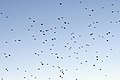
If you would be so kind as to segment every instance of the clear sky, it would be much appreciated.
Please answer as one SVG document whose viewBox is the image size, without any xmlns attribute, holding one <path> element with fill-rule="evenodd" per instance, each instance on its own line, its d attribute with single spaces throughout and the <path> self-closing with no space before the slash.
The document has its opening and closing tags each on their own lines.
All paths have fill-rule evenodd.
<svg viewBox="0 0 120 80">
<path fill-rule="evenodd" d="M 120 40 L 120 1 L 118 0 L 61 0 L 0 0 L 0 80 L 120 80 Z"/>
</svg>

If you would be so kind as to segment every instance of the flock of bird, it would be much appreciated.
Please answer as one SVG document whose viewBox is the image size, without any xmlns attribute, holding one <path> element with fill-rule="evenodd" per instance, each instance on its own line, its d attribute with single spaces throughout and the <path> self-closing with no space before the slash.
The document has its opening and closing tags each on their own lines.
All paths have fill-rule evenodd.
<svg viewBox="0 0 120 80">
<path fill-rule="evenodd" d="M 42 77 L 42 74 L 48 75 L 49 74 L 53 74 L 48 77 L 47 76 L 47 80 L 57 80 L 55 79 L 61 80 L 65 80 L 66 78 L 67 73 L 72 70 L 77 73 L 81 67 L 80 68 L 81 65 L 85 66 L 85 64 L 90 64 L 89 66 L 94 68 L 99 68 L 94 70 L 103 71 L 105 70 L 101 67 L 103 66 L 98 66 L 98 64 L 101 64 L 105 62 L 108 57 L 109 59 L 109 54 L 103 54 L 98 52 L 102 52 L 98 50 L 94 50 L 93 53 L 90 52 L 92 52 L 91 50 L 94 46 L 96 44 L 102 44 L 102 43 L 99 43 L 99 39 L 100 40 L 103 42 L 103 46 L 104 46 L 104 42 L 107 46 L 111 40 L 115 38 L 114 33 L 110 31 L 108 31 L 104 33 L 101 35 L 99 35 L 98 27 L 97 25 L 101 24 L 101 22 L 99 21 L 94 21 L 86 25 L 89 25 L 85 27 L 92 31 L 85 37 L 84 34 L 77 32 L 69 32 L 69 28 L 67 27 L 72 23 L 65 21 L 65 16 L 63 16 L 56 18 L 57 21 L 62 23 L 61 25 L 52 27 L 45 28 L 45 24 L 47 23 L 40 23 L 40 28 L 36 28 L 35 24 L 38 22 L 31 17 L 27 17 L 29 18 L 27 20 L 31 23 L 26 31 L 26 32 L 30 34 L 31 43 L 29 43 L 30 46 L 34 46 L 31 44 L 41 44 L 39 50 L 30 53 L 31 56 L 32 54 L 35 60 L 38 59 L 39 67 L 35 65 L 31 65 L 37 68 L 32 72 L 35 72 L 37 69 L 41 75 Z M 23 77 L 20 79 L 27 80 L 40 80 L 40 79 L 39 75 L 34 75 L 34 73 L 31 73 L 30 75 L 29 71 L 32 69 L 22 69 L 22 68 L 20 65 L 14 69 L 18 71 L 22 70 Z M 2 75 L 0 75 L 0 79 L 3 80 L 7 80 L 5 74 L 7 74 L 12 71 L 10 67 L 3 67 L 1 69 L 1 61 L 0 63 L 0 70 L 4 70 L 6 73 Z M 0 56 L 5 58 L 5 60 L 8 60 L 15 56 L 16 53 L 10 53 L 6 51 L 7 52 L 1 53 L 0 52 Z M 13 39 L 14 42 L 24 44 L 24 38 L 22 39 Z M 120 20 L 116 20 L 118 21 L 110 21 L 106 24 L 111 24 L 115 22 L 116 23 L 120 23 Z M 6 46 L 10 44 L 9 40 L 5 40 L 4 42 L 0 42 L 7 45 L 4 46 Z M 118 13 L 119 13 L 119 9 L 118 11 L 111 10 L 111 12 L 110 14 L 112 15 L 117 12 Z M 57 5 L 64 8 L 64 3 L 62 2 L 61 2 Z M 12 28 L 10 30 L 11 33 L 14 33 L 16 29 Z M 74 80 L 80 80 L 80 77 L 78 77 L 74 76 Z M 87 16 L 92 18 L 93 14 L 92 13 L 87 15 Z M 89 11 L 89 7 L 85 7 L 84 9 Z M 113 51 L 113 50 L 112 46 L 108 51 Z M 55 70 L 59 72 L 57 73 L 51 73 Z M 92 60 L 94 61 L 90 62 L 89 58 L 93 58 Z M 47 69 L 51 69 L 50 72 L 47 72 L 46 68 Z M 108 77 L 110 75 L 104 74 L 102 75 Z M 103 7 L 100 8 L 104 10 L 106 7 L 101 6 Z M 95 13 L 95 10 L 93 9 L 90 11 Z M 83 4 L 85 3 L 81 1 L 78 3 Z M 9 16 L 5 16 L 6 19 L 9 19 Z M 0 15 L 1 16 L 5 13 L 1 12 Z M 42 72 L 42 68 L 45 73 L 40 73 Z M 111 5 L 112 6 L 114 6 L 113 2 Z M 105 58 L 101 57 L 102 54 Z M 1 30 L 3 28 L 1 27 L 0 27 Z M 29 45 L 28 48 L 26 49 L 29 49 Z M 86 30 L 83 31 L 86 32 Z M 76 61 L 75 62 L 75 63 L 72 62 Z M 30 61 L 33 59 L 29 60 Z M 55 78 L 53 77 L 56 76 Z M 0 45 L 1 47 L 1 43 Z"/>
</svg>

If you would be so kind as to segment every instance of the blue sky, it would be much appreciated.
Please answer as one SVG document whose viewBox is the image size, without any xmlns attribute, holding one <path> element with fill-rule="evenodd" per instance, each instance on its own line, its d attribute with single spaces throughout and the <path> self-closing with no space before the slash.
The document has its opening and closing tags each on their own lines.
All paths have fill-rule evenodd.
<svg viewBox="0 0 120 80">
<path fill-rule="evenodd" d="M 105 1 L 97 0 L 50 0 L 9 0 L 11 1 L 5 0 L 0 0 L 0 79 L 3 80 L 61 80 L 120 80 L 119 73 L 120 75 L 120 68 L 119 70 L 120 65 L 119 60 L 120 62 L 120 42 L 119 44 L 120 39 L 119 30 L 120 20 L 119 16 L 120 11 L 119 6 L 120 5 L 119 0 L 103 0 Z M 62 3 L 62 5 L 59 4 Z"/>
</svg>

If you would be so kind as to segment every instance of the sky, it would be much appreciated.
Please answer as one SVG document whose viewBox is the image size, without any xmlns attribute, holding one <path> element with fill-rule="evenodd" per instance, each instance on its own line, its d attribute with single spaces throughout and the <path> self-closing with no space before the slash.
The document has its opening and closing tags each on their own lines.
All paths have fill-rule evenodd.
<svg viewBox="0 0 120 80">
<path fill-rule="evenodd" d="M 120 80 L 120 48 L 119 50 L 120 44 L 120 32 L 119 34 L 120 26 L 120 8 L 119 10 L 120 4 L 120 0 L 0 0 L 0 80 Z"/>
</svg>

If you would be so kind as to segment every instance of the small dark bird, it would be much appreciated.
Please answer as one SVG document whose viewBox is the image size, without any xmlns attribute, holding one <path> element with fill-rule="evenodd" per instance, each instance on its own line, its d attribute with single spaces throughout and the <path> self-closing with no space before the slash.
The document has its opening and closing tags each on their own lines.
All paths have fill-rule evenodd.
<svg viewBox="0 0 120 80">
<path fill-rule="evenodd" d="M 61 5 L 62 5 L 62 2 L 58 3 Z"/>
</svg>

